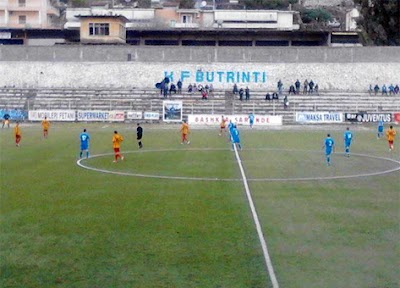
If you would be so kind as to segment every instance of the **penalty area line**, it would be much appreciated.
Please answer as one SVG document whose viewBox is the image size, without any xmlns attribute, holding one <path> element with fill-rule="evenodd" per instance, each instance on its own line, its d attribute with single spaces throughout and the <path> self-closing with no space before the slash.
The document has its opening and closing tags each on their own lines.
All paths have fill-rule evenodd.
<svg viewBox="0 0 400 288">
<path fill-rule="evenodd" d="M 258 216 L 251 194 L 248 183 L 242 164 L 241 159 L 237 150 L 236 145 L 234 145 L 234 149 L 237 162 L 239 166 L 244 186 L 251 211 L 253 218 L 254 223 L 255 223 L 258 236 L 262 249 L 265 261 L 273 288 L 280 288 L 275 274 L 270 256 L 268 250 L 266 241 L 262 231 L 260 222 Z"/>
</svg>

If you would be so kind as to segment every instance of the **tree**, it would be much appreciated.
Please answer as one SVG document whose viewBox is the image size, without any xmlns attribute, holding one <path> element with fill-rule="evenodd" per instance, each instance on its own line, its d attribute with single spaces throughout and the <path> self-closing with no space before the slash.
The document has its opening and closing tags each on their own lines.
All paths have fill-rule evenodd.
<svg viewBox="0 0 400 288">
<path fill-rule="evenodd" d="M 364 33 L 362 33 L 367 43 L 378 45 L 400 45 L 400 0 L 353 0 L 361 6 L 360 17 L 358 24 Z"/>
<path fill-rule="evenodd" d="M 179 8 L 184 9 L 190 9 L 194 8 L 194 4 L 195 4 L 193 0 L 180 0 L 179 3 Z"/>
<path fill-rule="evenodd" d="M 320 22 L 326 22 L 332 19 L 332 14 L 326 10 L 321 8 L 317 8 L 319 9 L 305 9 L 301 11 L 301 15 L 303 23 Z"/>
</svg>

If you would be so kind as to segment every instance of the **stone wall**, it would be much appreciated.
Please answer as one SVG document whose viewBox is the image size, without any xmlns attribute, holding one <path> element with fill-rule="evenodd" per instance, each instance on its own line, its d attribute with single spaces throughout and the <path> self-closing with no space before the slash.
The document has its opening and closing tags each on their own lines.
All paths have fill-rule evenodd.
<svg viewBox="0 0 400 288">
<path fill-rule="evenodd" d="M 320 89 L 331 90 L 348 90 L 359 91 L 368 89 L 370 84 L 400 84 L 399 70 L 400 56 L 400 48 L 392 47 L 370 48 L 241 48 L 187 48 L 183 47 L 163 48 L 148 47 L 140 48 L 104 46 L 18 47 L 2 46 L 0 50 L 0 87 L 8 86 L 23 87 L 38 87 L 99 88 L 104 87 L 127 88 L 152 88 L 167 75 L 175 82 L 182 77 L 185 87 L 190 83 L 212 84 L 217 89 L 230 89 L 235 82 L 240 87 L 249 86 L 253 90 L 271 91 L 275 90 L 277 81 L 281 79 L 286 89 L 298 79 L 302 82 L 306 79 L 311 80 L 319 84 Z M 131 54 L 131 61 L 127 61 L 127 54 Z"/>
</svg>

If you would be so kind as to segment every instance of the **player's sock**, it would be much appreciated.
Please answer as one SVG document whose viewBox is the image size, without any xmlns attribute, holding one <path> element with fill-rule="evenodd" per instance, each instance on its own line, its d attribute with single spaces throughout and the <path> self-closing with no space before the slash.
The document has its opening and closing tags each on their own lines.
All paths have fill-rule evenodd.
<svg viewBox="0 0 400 288">
<path fill-rule="evenodd" d="M 82 158 L 82 152 L 81 150 L 79 157 Z"/>
<path fill-rule="evenodd" d="M 89 151 L 87 151 L 86 154 L 86 158 L 89 158 Z"/>
<path fill-rule="evenodd" d="M 242 150 L 241 144 L 238 144 L 239 149 Z"/>
</svg>

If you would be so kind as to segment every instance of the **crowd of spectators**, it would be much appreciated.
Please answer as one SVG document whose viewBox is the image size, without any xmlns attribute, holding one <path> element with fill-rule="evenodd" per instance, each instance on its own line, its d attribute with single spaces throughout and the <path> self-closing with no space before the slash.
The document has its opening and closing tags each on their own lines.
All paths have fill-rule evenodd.
<svg viewBox="0 0 400 288">
<path fill-rule="evenodd" d="M 380 92 L 382 96 L 383 95 L 396 95 L 400 93 L 400 89 L 398 84 L 397 83 L 395 87 L 393 84 L 390 84 L 387 88 L 386 84 L 383 84 L 381 88 L 377 83 L 374 87 L 371 83 L 368 89 L 370 95 L 378 95 Z"/>
<path fill-rule="evenodd" d="M 233 92 L 232 90 L 234 96 L 239 95 L 239 100 L 241 101 L 246 100 L 246 101 L 250 100 L 250 90 L 248 86 L 247 85 L 245 89 L 242 88 L 238 89 L 238 87 L 236 83 L 234 83 L 233 90 Z"/>
</svg>

